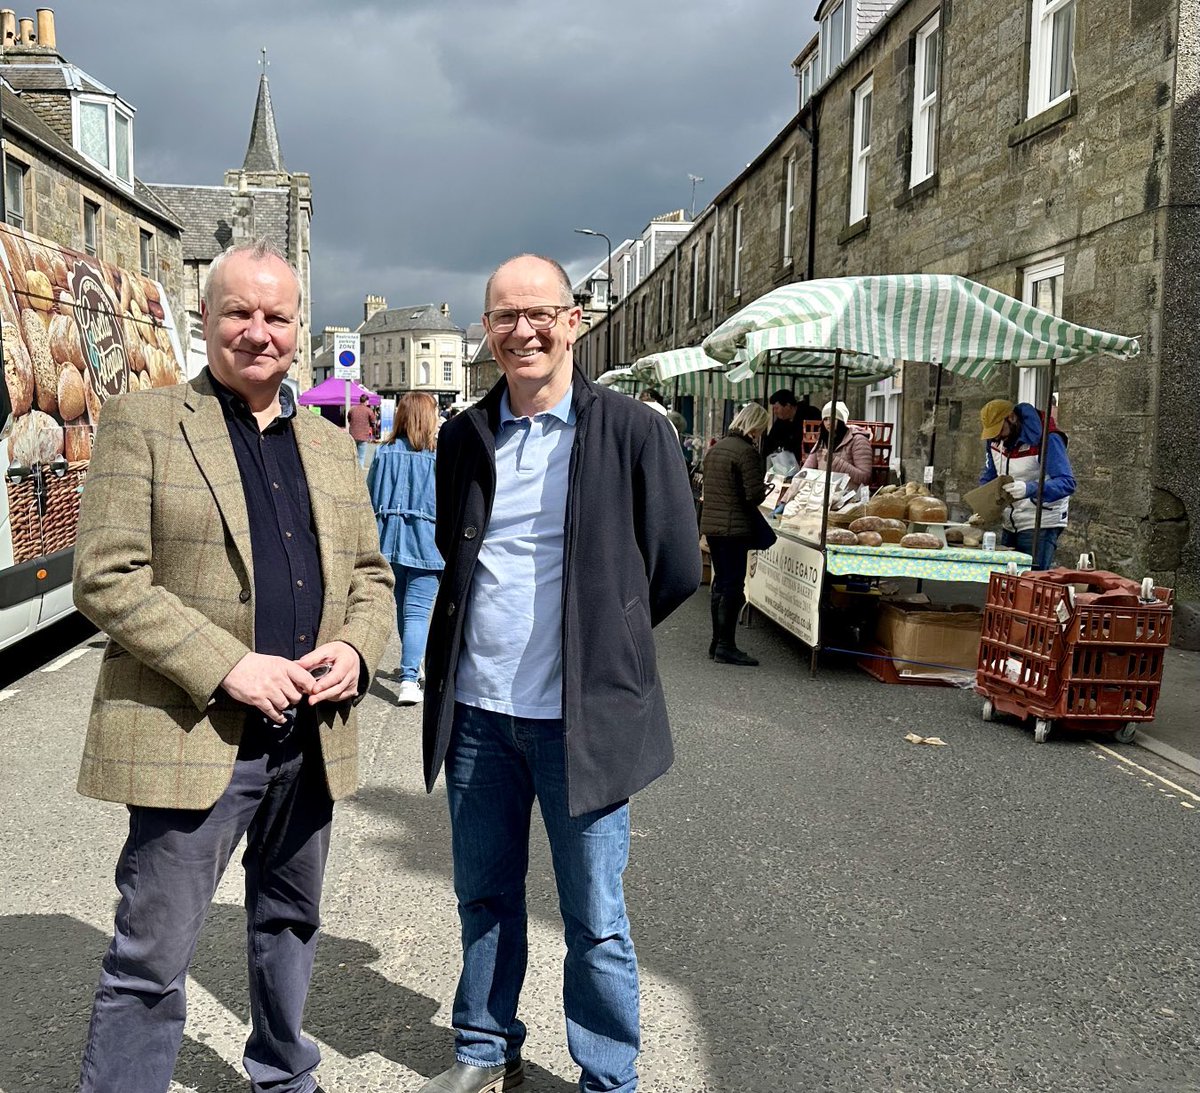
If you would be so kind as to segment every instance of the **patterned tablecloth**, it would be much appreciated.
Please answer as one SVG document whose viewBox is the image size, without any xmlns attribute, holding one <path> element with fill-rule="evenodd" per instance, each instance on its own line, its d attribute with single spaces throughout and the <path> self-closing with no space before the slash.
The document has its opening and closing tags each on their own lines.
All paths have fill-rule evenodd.
<svg viewBox="0 0 1200 1093">
<path fill-rule="evenodd" d="M 1009 561 L 1016 562 L 1019 572 L 1031 569 L 1032 556 L 1021 552 L 1006 550 L 987 551 L 960 547 L 949 547 L 936 550 L 910 549 L 891 544 L 876 547 L 829 544 L 825 550 L 825 571 L 834 575 L 858 575 L 870 577 L 908 577 L 930 580 L 987 583 L 992 572 L 1005 569 Z M 787 529 L 776 526 L 774 530 L 779 534 L 811 546 L 815 545 L 810 540 Z"/>
</svg>

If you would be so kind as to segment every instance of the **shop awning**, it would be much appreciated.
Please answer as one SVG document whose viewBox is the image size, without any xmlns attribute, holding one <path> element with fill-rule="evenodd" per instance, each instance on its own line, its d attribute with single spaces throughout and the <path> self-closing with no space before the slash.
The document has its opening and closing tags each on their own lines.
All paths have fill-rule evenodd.
<svg viewBox="0 0 1200 1093">
<path fill-rule="evenodd" d="M 730 376 L 776 368 L 775 350 L 826 355 L 842 349 L 842 366 L 854 371 L 856 358 L 932 363 L 959 375 L 987 379 L 1002 362 L 1034 363 L 1054 359 L 1063 363 L 1102 354 L 1128 359 L 1139 354 L 1138 340 L 1077 325 L 958 275 L 913 274 L 872 277 L 830 278 L 792 284 L 773 290 L 728 318 L 702 342 L 704 351 L 718 361 L 744 361 Z"/>
</svg>

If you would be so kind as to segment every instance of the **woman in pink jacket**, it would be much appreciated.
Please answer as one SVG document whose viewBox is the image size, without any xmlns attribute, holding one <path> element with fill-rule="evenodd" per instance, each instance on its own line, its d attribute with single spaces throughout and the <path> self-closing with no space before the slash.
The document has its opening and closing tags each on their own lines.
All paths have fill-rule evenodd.
<svg viewBox="0 0 1200 1093">
<path fill-rule="evenodd" d="M 873 458 L 870 434 L 868 430 L 848 424 L 849 409 L 844 402 L 826 403 L 821 410 L 822 424 L 818 442 L 803 464 L 805 468 L 825 468 L 827 454 L 832 446 L 832 471 L 848 474 L 851 485 L 856 487 L 868 482 L 872 476 Z M 833 434 L 832 445 L 830 441 L 831 426 Z"/>
</svg>

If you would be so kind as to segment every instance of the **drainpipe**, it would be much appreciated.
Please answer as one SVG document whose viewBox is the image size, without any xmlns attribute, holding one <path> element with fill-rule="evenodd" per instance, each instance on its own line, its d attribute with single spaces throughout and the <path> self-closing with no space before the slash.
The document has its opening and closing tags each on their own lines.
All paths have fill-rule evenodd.
<svg viewBox="0 0 1200 1093">
<path fill-rule="evenodd" d="M 805 275 L 807 280 L 812 280 L 814 276 L 815 250 L 815 236 L 817 219 L 818 169 L 818 118 L 816 101 L 810 98 L 810 127 L 799 126 L 799 130 L 810 142 L 810 179 L 808 204 Z"/>
</svg>

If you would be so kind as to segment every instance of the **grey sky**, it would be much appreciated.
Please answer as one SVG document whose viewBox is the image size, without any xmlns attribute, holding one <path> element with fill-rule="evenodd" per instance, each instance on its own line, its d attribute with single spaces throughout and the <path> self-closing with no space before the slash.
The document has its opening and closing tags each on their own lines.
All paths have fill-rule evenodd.
<svg viewBox="0 0 1200 1093">
<path fill-rule="evenodd" d="M 797 93 L 789 63 L 813 34 L 815 0 L 694 0 L 686 4 L 615 0 L 576 9 L 550 0 L 405 2 L 281 0 L 173 0 L 155 5 L 142 0 L 64 0 L 55 6 L 59 51 L 136 106 L 136 173 L 146 181 L 217 185 L 244 157 L 257 84 L 259 48 L 267 45 L 272 96 L 286 165 L 313 175 L 313 326 L 357 323 L 365 293 L 382 293 L 392 305 L 447 301 L 462 326 L 478 317 L 485 278 L 497 261 L 524 249 L 553 254 L 577 275 L 603 256 L 602 241 L 572 234 L 575 226 L 593 227 L 618 240 L 637 234 L 651 217 L 690 204 L 689 172 L 705 177 L 696 194 L 698 210 L 754 157 L 795 112 Z"/>
</svg>

